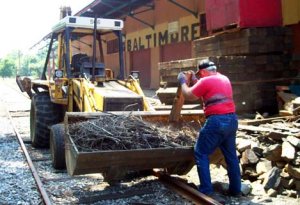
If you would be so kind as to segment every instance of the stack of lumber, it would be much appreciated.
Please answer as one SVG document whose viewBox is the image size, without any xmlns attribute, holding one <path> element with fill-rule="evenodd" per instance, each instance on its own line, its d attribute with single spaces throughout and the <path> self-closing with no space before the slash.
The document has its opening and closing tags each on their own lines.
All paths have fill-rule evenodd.
<svg viewBox="0 0 300 205">
<path fill-rule="evenodd" d="M 286 50 L 290 49 L 292 46 L 291 32 L 288 28 L 282 27 L 269 27 L 265 28 L 251 28 L 238 30 L 234 30 L 231 32 L 222 33 L 218 35 L 200 39 L 193 42 L 194 46 L 195 56 L 201 57 L 210 56 L 222 56 L 243 55 L 247 55 L 271 53 L 281 53 Z"/>
<path fill-rule="evenodd" d="M 300 97 L 298 97 L 299 93 L 298 91 L 300 87 L 299 85 L 293 85 L 289 86 L 276 86 L 277 94 L 278 101 L 279 115 L 284 116 L 299 115 L 300 113 Z"/>
<path fill-rule="evenodd" d="M 278 106 L 276 88 L 277 85 L 289 85 L 296 75 L 298 71 L 289 67 L 289 57 L 284 55 L 268 54 L 270 55 L 244 56 L 229 56 L 215 57 L 215 61 L 217 64 L 220 72 L 228 76 L 231 81 L 233 86 L 234 98 L 239 113 L 252 112 L 258 111 L 261 112 L 278 113 Z"/>
<path fill-rule="evenodd" d="M 278 110 L 277 105 L 276 85 L 281 84 L 289 84 L 297 74 L 297 69 L 291 69 L 288 65 L 289 57 L 284 55 L 275 55 L 243 56 L 224 56 L 210 57 L 209 59 L 215 62 L 218 68 L 218 72 L 227 75 L 231 81 L 233 86 L 234 96 L 238 112 L 250 112 L 257 111 L 261 112 L 263 110 L 273 113 Z M 166 62 L 162 62 L 158 64 L 160 72 L 160 80 L 162 87 L 157 91 L 157 95 L 163 104 L 170 104 L 176 93 L 173 87 L 177 86 L 177 76 L 180 71 L 191 70 L 196 70 L 197 61 L 204 58 L 193 58 L 183 60 Z"/>
<path fill-rule="evenodd" d="M 252 81 L 267 81 L 278 80 L 278 79 L 295 77 L 298 71 L 297 69 L 290 69 L 288 66 L 289 56 L 281 55 L 260 55 L 258 56 L 223 56 L 209 57 L 209 59 L 215 63 L 218 67 L 218 71 L 228 76 L 231 81 L 239 82 Z M 194 58 L 182 60 L 166 62 L 160 62 L 158 66 L 160 73 L 160 79 L 161 85 L 167 84 L 168 87 L 177 85 L 177 76 L 179 72 L 184 71 L 191 70 L 196 71 L 197 63 L 198 61 L 206 58 L 201 57 L 197 58 Z"/>
<path fill-rule="evenodd" d="M 162 87 L 166 87 L 177 86 L 178 84 L 177 80 L 177 76 L 179 72 L 191 70 L 196 71 L 197 65 L 197 61 L 206 58 L 195 58 L 191 59 L 187 59 L 175 61 L 163 62 L 158 63 L 158 68 L 160 72 L 160 84 Z"/>
</svg>

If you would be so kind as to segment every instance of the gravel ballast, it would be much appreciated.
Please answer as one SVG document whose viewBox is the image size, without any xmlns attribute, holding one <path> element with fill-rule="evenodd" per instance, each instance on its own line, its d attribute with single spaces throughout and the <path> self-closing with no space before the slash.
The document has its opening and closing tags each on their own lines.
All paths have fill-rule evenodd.
<svg viewBox="0 0 300 205">
<path fill-rule="evenodd" d="M 97 174 L 74 176 L 69 176 L 65 170 L 60 171 L 54 170 L 51 166 L 51 160 L 49 160 L 49 150 L 40 150 L 32 148 L 27 141 L 26 145 L 30 152 L 35 164 L 38 168 L 38 172 L 53 203 L 54 204 L 156 204 L 167 204 L 189 205 L 190 203 L 162 185 L 156 178 L 152 176 L 136 178 L 121 182 L 117 185 L 113 186 L 103 181 L 102 174 Z M 15 85 L 14 81 L 2 80 L 0 83 L 0 204 L 43 204 L 33 177 L 8 117 L 4 106 L 8 106 L 11 114 L 15 115 L 14 122 L 22 138 L 29 141 L 29 114 L 30 100 L 25 98 L 17 92 L 10 90 L 4 84 L 8 82 Z M 299 204 L 299 199 L 285 196 L 270 197 L 263 194 L 263 192 L 257 192 L 251 191 L 254 193 L 238 199 L 228 199 L 227 204 Z M 221 186 L 228 183 L 228 179 L 226 170 L 217 166 L 211 166 L 211 175 L 214 185 Z M 125 195 L 131 192 L 140 192 L 144 192 L 144 194 L 113 200 L 99 200 L 99 198 L 104 198 L 119 193 Z M 197 171 L 195 167 L 186 175 L 181 177 L 190 182 L 199 185 Z"/>
<path fill-rule="evenodd" d="M 9 122 L 8 118 L 3 115 L 3 109 L 1 109 L 0 128 L 0 180 L 1 184 L 0 189 L 0 204 L 40 204 L 41 200 L 40 195 L 37 190 L 36 185 L 29 167 L 22 152 L 21 148 L 14 133 L 13 129 Z"/>
</svg>

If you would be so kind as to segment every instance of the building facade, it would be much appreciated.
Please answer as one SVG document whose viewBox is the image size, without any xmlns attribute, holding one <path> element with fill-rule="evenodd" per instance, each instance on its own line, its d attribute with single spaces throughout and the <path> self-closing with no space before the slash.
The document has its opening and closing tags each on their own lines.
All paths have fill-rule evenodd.
<svg viewBox="0 0 300 205">
<path fill-rule="evenodd" d="M 259 0 L 228 0 L 224 1 L 210 0 L 147 0 L 131 1 L 127 3 L 113 4 L 117 2 L 106 0 L 107 1 L 96 0 L 76 15 L 86 15 L 89 10 L 95 10 L 99 17 L 110 18 L 119 18 L 124 19 L 123 44 L 126 74 L 128 76 L 131 71 L 140 71 L 140 80 L 142 88 L 150 88 L 157 89 L 160 84 L 160 75 L 158 67 L 158 63 L 172 61 L 181 60 L 199 57 L 199 47 L 195 49 L 195 40 L 200 39 L 204 39 L 207 35 L 211 37 L 215 35 L 215 30 L 223 31 L 233 25 L 234 28 L 261 27 L 267 26 L 286 27 L 292 30 L 292 46 L 290 51 L 296 61 L 292 63 L 296 65 L 300 55 L 300 31 L 300 2 L 297 0 L 272 0 L 264 1 L 263 7 Z M 106 67 L 111 68 L 117 77 L 119 70 L 119 66 L 117 61 L 119 48 L 115 35 L 104 36 L 104 59 Z M 212 49 L 207 46 L 207 50 Z M 242 18 L 243 22 L 239 22 Z"/>
</svg>

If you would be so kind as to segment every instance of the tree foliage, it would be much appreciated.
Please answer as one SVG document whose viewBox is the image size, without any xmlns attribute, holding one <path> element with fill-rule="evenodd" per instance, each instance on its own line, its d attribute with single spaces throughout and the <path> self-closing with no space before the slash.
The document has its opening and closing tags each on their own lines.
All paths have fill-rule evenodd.
<svg viewBox="0 0 300 205">
<path fill-rule="evenodd" d="M 16 72 L 16 65 L 14 60 L 10 58 L 4 58 L 6 59 L 1 59 L 0 62 L 0 75 L 2 78 L 7 77 L 12 77 Z"/>
<path fill-rule="evenodd" d="M 45 58 L 46 60 L 47 47 L 46 47 L 42 49 L 33 54 L 27 54 L 25 55 L 19 51 L 13 51 L 5 56 L 4 58 L 0 59 L 0 76 L 3 77 L 14 77 L 15 75 L 26 76 L 32 76 L 38 78 L 41 74 L 44 66 Z"/>
</svg>

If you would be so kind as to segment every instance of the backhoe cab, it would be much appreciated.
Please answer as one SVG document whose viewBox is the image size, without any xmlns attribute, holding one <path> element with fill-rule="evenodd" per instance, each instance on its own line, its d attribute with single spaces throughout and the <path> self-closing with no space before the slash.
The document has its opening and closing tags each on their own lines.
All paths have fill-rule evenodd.
<svg viewBox="0 0 300 205">
<path fill-rule="evenodd" d="M 123 21 L 120 20 L 110 19 L 79 17 L 67 16 L 56 25 L 53 28 L 53 33 L 52 38 L 57 38 L 59 43 L 58 48 L 58 68 L 55 72 L 55 77 L 62 78 L 60 77 L 72 78 L 77 77 L 86 78 L 94 82 L 94 81 L 99 83 L 113 78 L 111 70 L 105 69 L 104 64 L 102 41 L 101 36 L 113 32 L 118 38 L 119 48 L 122 48 L 122 35 L 121 31 L 123 27 Z M 120 80 L 124 78 L 123 49 L 119 49 Z M 85 53 L 80 52 L 84 46 L 83 50 Z M 46 77 L 44 72 L 42 78 Z M 77 50 L 77 53 L 73 52 Z M 87 55 L 88 52 L 90 56 Z"/>
</svg>

